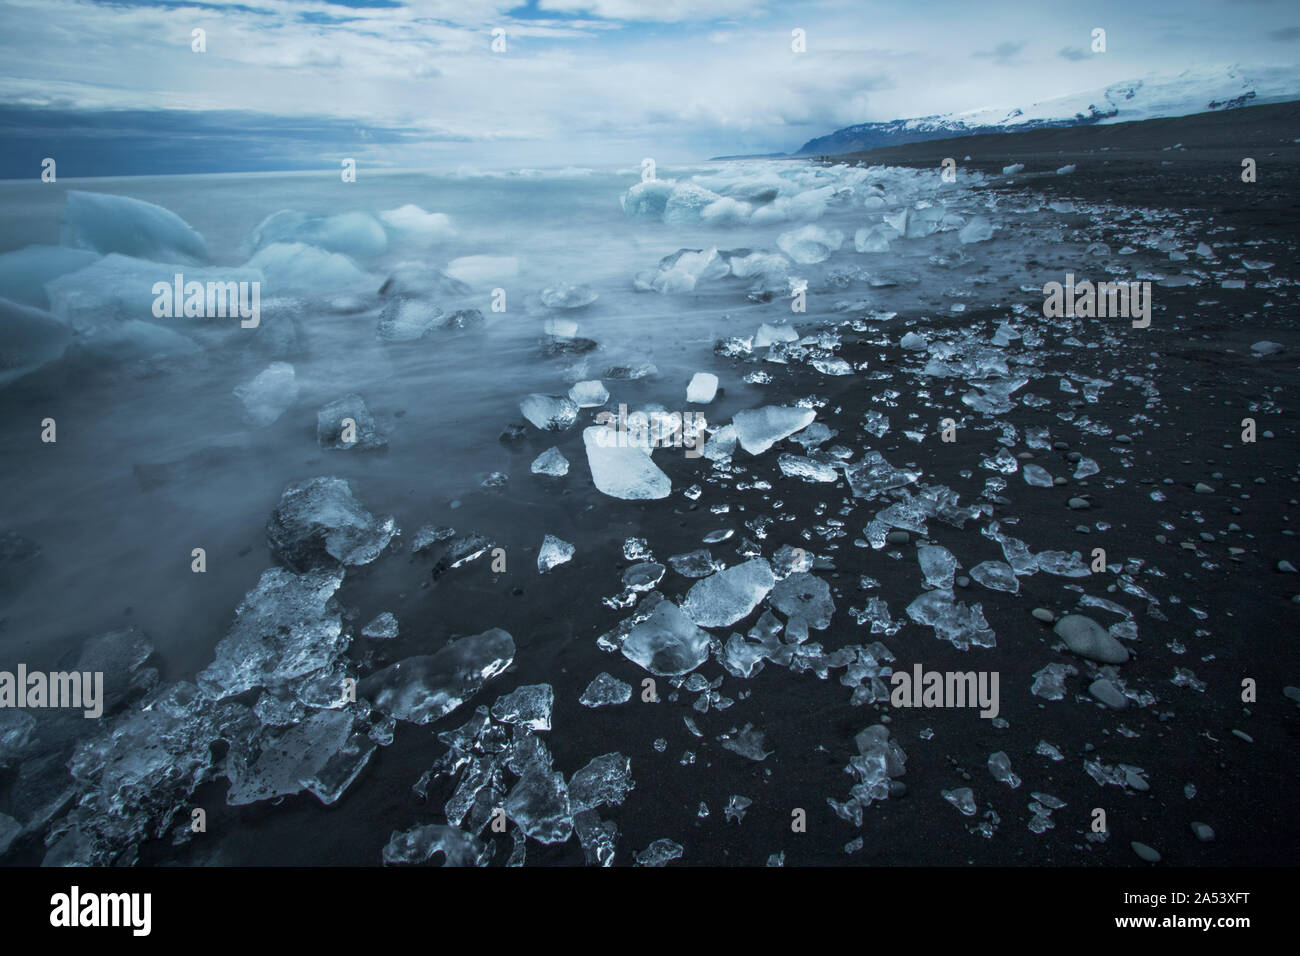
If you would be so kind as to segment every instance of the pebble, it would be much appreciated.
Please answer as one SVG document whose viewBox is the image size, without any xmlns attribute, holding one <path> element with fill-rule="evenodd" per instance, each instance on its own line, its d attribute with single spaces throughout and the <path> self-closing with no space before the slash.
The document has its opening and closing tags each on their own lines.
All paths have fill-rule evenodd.
<svg viewBox="0 0 1300 956">
<path fill-rule="evenodd" d="M 1071 651 L 1085 658 L 1103 663 L 1118 664 L 1127 662 L 1129 658 L 1127 649 L 1098 623 L 1085 615 L 1067 615 L 1057 622 L 1054 629 L 1055 633 L 1062 638 Z"/>
<path fill-rule="evenodd" d="M 1296 567 L 1289 562 L 1290 561 L 1282 560 L 1277 563 L 1277 570 L 1286 573 L 1296 573 Z"/>
<path fill-rule="evenodd" d="M 1131 437 L 1127 435 L 1122 434 L 1116 436 L 1115 441 L 1121 444 L 1128 444 L 1132 441 Z"/>
<path fill-rule="evenodd" d="M 1053 623 L 1056 617 L 1052 611 L 1044 608 L 1035 608 L 1031 613 L 1034 618 L 1045 623 Z"/>
<path fill-rule="evenodd" d="M 1210 486 L 1199 481 L 1194 488 L 1194 492 L 1198 494 L 1214 494 L 1214 489 Z"/>
<path fill-rule="evenodd" d="M 970 578 L 965 576 L 958 576 L 955 580 L 956 587 L 967 588 L 970 586 Z"/>
<path fill-rule="evenodd" d="M 1071 497 L 1068 502 L 1068 508 L 1075 510 L 1083 510 L 1088 509 L 1091 507 L 1089 502 L 1085 499 L 1080 497 Z"/>
<path fill-rule="evenodd" d="M 1119 710 L 1125 709 L 1129 702 L 1127 697 L 1109 680 L 1105 678 L 1099 678 L 1090 685 L 1089 692 L 1097 699 L 1107 706 Z"/>
<path fill-rule="evenodd" d="M 1254 741 L 1252 737 L 1243 731 L 1233 728 L 1232 733 L 1248 743 L 1253 743 Z"/>
<path fill-rule="evenodd" d="M 1215 834 L 1213 829 L 1208 825 L 1201 822 L 1193 821 L 1190 825 L 1193 832 L 1197 839 L 1203 842 L 1209 842 L 1215 840 Z"/>
<path fill-rule="evenodd" d="M 1143 843 L 1135 841 L 1131 841 L 1130 846 L 1138 857 L 1147 862 L 1155 863 L 1160 862 L 1161 856 L 1155 849 Z"/>
</svg>

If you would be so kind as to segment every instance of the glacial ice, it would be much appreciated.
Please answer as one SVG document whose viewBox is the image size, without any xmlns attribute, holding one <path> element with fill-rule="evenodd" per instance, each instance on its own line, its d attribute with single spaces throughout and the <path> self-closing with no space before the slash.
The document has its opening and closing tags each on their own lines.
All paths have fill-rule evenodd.
<svg viewBox="0 0 1300 956">
<path fill-rule="evenodd" d="M 382 669 L 360 681 L 357 688 L 358 695 L 369 700 L 382 712 L 399 720 L 420 724 L 431 723 L 452 712 L 477 692 L 484 684 L 504 671 L 514 659 L 515 645 L 511 635 L 498 627 L 484 632 L 451 641 L 435 654 L 410 657 Z"/>
<path fill-rule="evenodd" d="M 777 243 L 781 250 L 798 264 L 816 264 L 827 259 L 843 245 L 844 234 L 838 230 L 828 230 L 822 227 L 810 224 L 797 229 L 782 233 L 778 238 Z"/>
<path fill-rule="evenodd" d="M 577 404 L 567 396 L 551 396 L 533 393 L 521 400 L 519 407 L 521 412 L 527 420 L 540 430 L 554 432 L 564 431 L 573 425 L 577 419 L 579 408 Z"/>
<path fill-rule="evenodd" d="M 326 216 L 311 216 L 297 211 L 283 210 L 267 216 L 255 229 L 249 243 L 253 252 L 275 243 L 301 243 L 318 247 L 327 251 L 357 257 L 368 257 L 378 255 L 386 251 L 388 244 L 387 235 L 378 221 L 367 213 L 355 211 Z"/>
<path fill-rule="evenodd" d="M 606 426 L 592 426 L 583 430 L 583 438 L 593 482 L 601 493 L 625 500 L 657 499 L 667 497 L 671 492 L 671 482 L 667 475 L 655 465 L 648 450 L 624 440 L 620 446 L 620 433 Z"/>
<path fill-rule="evenodd" d="M 688 403 L 707 404 L 713 401 L 718 389 L 719 379 L 714 373 L 700 372 L 694 374 L 687 388 L 686 399 Z"/>
<path fill-rule="evenodd" d="M 381 311 L 375 334 L 383 341 L 402 342 L 419 340 L 435 329 L 445 325 L 447 320 L 442 309 L 425 299 L 401 297 L 389 299 Z"/>
<path fill-rule="evenodd" d="M 940 546 L 923 545 L 917 548 L 917 556 L 928 587 L 951 591 L 955 573 L 959 565 L 957 560 L 947 549 Z"/>
<path fill-rule="evenodd" d="M 916 623 L 932 627 L 938 639 L 950 641 L 957 649 L 966 650 L 971 646 L 992 647 L 996 644 L 995 636 L 984 618 L 981 605 L 977 604 L 968 606 L 956 601 L 951 590 L 937 589 L 926 592 L 912 602 L 906 609 L 908 616 Z"/>
<path fill-rule="evenodd" d="M 649 616 L 632 627 L 622 644 L 622 654 L 651 673 L 661 676 L 673 676 L 688 673 L 705 661 L 709 654 L 709 635 L 695 624 L 683 609 L 667 600 L 660 602 Z"/>
<path fill-rule="evenodd" d="M 539 296 L 542 303 L 546 308 L 567 310 L 582 308 L 587 306 L 596 301 L 598 293 L 588 285 L 559 285 L 543 289 Z"/>
<path fill-rule="evenodd" d="M 602 407 L 609 399 L 609 393 L 600 380 L 586 380 L 577 382 L 570 388 L 569 397 L 579 408 Z"/>
<path fill-rule="evenodd" d="M 177 215 L 168 209 L 130 197 L 70 190 L 60 217 L 60 245 L 93 250 L 101 254 L 115 253 L 154 261 L 196 264 L 209 260 L 205 240 Z"/>
<path fill-rule="evenodd" d="M 95 251 L 48 245 L 31 245 L 0 255 L 0 297 L 20 305 L 48 311 L 52 306 L 44 284 L 63 275 L 81 270 L 97 260 L 99 256 Z"/>
<path fill-rule="evenodd" d="M 332 804 L 360 773 L 376 748 L 375 744 L 354 730 L 354 718 L 349 710 L 321 710 L 282 730 L 264 729 L 256 757 L 243 748 L 233 748 L 227 763 L 227 775 L 232 783 L 226 797 L 229 805 L 238 806 L 309 790 L 327 805 Z"/>
<path fill-rule="evenodd" d="M 73 338 L 71 330 L 49 314 L 38 309 L 0 298 L 0 387 L 60 358 Z"/>
<path fill-rule="evenodd" d="M 555 477 L 562 477 L 567 475 L 570 466 L 568 461 L 557 447 L 551 447 L 536 458 L 532 463 L 530 469 L 533 474 L 540 474 Z"/>
<path fill-rule="evenodd" d="M 606 672 L 602 672 L 588 684 L 579 700 L 582 705 L 592 708 L 622 704 L 630 700 L 632 692 L 631 685 L 614 677 Z"/>
<path fill-rule="evenodd" d="M 442 213 L 431 213 L 413 204 L 406 204 L 395 209 L 379 212 L 379 218 L 394 243 L 424 248 L 430 247 L 440 241 L 454 238 L 456 231 L 449 217 Z"/>
<path fill-rule="evenodd" d="M 515 277 L 519 272 L 518 260 L 513 257 L 498 257 L 482 255 L 476 255 L 453 259 L 444 270 L 451 277 L 472 287 L 479 288 Z"/>
<path fill-rule="evenodd" d="M 810 408 L 774 406 L 766 406 L 756 409 L 741 410 L 732 418 L 738 443 L 751 455 L 756 456 L 768 450 L 776 443 L 803 429 L 815 419 L 815 411 Z"/>
<path fill-rule="evenodd" d="M 769 599 L 772 606 L 789 618 L 799 617 L 805 620 L 808 627 L 821 630 L 829 626 L 835 608 L 828 583 L 820 577 L 804 572 L 789 575 L 774 586 Z"/>
<path fill-rule="evenodd" d="M 329 450 L 340 449 L 370 450 L 387 446 L 387 439 L 378 429 L 374 419 L 361 396 L 354 393 L 349 393 L 323 406 L 317 413 L 317 440 L 321 448 Z M 345 422 L 349 419 L 351 423 L 349 436 L 351 441 L 345 440 Z"/>
<path fill-rule="evenodd" d="M 982 562 L 971 568 L 970 575 L 973 579 L 985 587 L 990 589 L 1012 593 L 1019 593 L 1019 582 L 1015 572 L 1009 565 L 1002 562 L 989 560 Z"/>
<path fill-rule="evenodd" d="M 603 806 L 617 806 L 622 804 L 628 792 L 634 789 L 629 758 L 618 752 L 612 752 L 593 758 L 583 767 L 574 773 L 569 783 L 569 794 L 571 807 L 574 813 Z"/>
<path fill-rule="evenodd" d="M 265 278 L 263 293 L 268 296 L 300 294 L 317 297 L 327 295 L 359 294 L 373 290 L 375 283 L 374 278 L 363 272 L 346 256 L 301 243 L 273 243 L 258 250 L 249 260 L 246 267 L 261 271 Z"/>
<path fill-rule="evenodd" d="M 491 708 L 491 716 L 500 722 L 525 727 L 533 731 L 549 731 L 551 727 L 551 718 L 554 696 L 551 684 L 539 684 L 522 686 L 513 691 L 498 698 Z"/>
<path fill-rule="evenodd" d="M 287 566 L 298 571 L 341 564 L 351 566 L 364 565 L 376 559 L 397 532 L 393 518 L 376 519 L 355 498 L 349 481 L 333 477 L 318 477 L 309 480 L 292 483 L 285 488 L 267 526 L 267 539 L 272 552 Z"/>
<path fill-rule="evenodd" d="M 561 564 L 566 563 L 572 559 L 575 549 L 573 545 L 547 533 L 538 551 L 537 564 L 540 573 L 545 573 Z"/>
<path fill-rule="evenodd" d="M 982 242 L 992 238 L 994 231 L 993 225 L 987 218 L 978 216 L 973 218 L 964 226 L 958 232 L 959 241 L 963 244 Z"/>
<path fill-rule="evenodd" d="M 299 389 L 293 365 L 283 362 L 274 362 L 248 383 L 235 389 L 234 394 L 244 405 L 244 420 L 255 427 L 265 427 L 277 421 L 298 399 Z"/>
<path fill-rule="evenodd" d="M 718 572 L 693 584 L 682 605 L 682 610 L 696 623 L 704 627 L 717 627 L 728 626 L 745 617 L 766 597 L 777 582 L 766 559 L 755 558 L 735 566 Z"/>
<path fill-rule="evenodd" d="M 385 865 L 426 863 L 439 853 L 443 854 L 445 867 L 485 866 L 491 854 L 491 848 L 481 843 L 476 837 L 454 826 L 435 824 L 428 824 L 392 834 L 388 843 L 383 849 L 382 858 Z"/>
<path fill-rule="evenodd" d="M 264 571 L 255 587 L 247 593 L 236 610 L 236 621 L 216 647 L 214 660 L 196 677 L 199 686 L 207 696 L 217 699 L 235 696 L 257 687 L 272 689 L 290 688 L 319 675 L 328 673 L 350 642 L 343 631 L 340 611 L 332 598 L 343 580 L 343 569 L 310 571 L 304 574 L 295 574 L 277 567 Z"/>
</svg>

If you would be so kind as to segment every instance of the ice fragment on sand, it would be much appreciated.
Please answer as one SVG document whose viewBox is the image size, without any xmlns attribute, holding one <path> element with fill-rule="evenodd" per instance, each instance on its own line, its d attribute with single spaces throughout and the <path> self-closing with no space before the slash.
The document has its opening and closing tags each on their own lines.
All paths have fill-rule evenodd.
<svg viewBox="0 0 1300 956">
<path fill-rule="evenodd" d="M 274 423 L 298 399 L 299 389 L 293 365 L 282 362 L 273 362 L 250 382 L 235 389 L 234 394 L 243 403 L 245 410 L 244 418 L 250 424 L 261 427 Z"/>
<path fill-rule="evenodd" d="M 625 435 L 605 426 L 592 426 L 583 430 L 583 437 L 593 481 L 599 491 L 612 497 L 628 500 L 657 499 L 667 497 L 671 492 L 671 482 L 667 475 L 654 464 L 648 450 L 626 441 Z"/>
<path fill-rule="evenodd" d="M 551 729 L 551 716 L 553 705 L 553 688 L 549 683 L 522 686 L 498 699 L 491 709 L 491 716 L 501 722 L 526 727 L 534 731 L 547 731 Z"/>
<path fill-rule="evenodd" d="M 792 574 L 776 584 L 771 593 L 770 604 L 789 618 L 798 617 L 804 619 L 809 627 L 820 630 L 829 626 L 834 610 L 829 584 L 821 578 L 811 574 L 801 572 Z"/>
<path fill-rule="evenodd" d="M 370 700 L 381 712 L 398 719 L 420 724 L 430 723 L 453 711 L 491 679 L 501 673 L 514 660 L 515 644 L 508 632 L 495 628 L 476 635 L 468 636 L 451 642 L 434 654 L 406 658 L 371 675 L 358 683 L 358 695 Z"/>
<path fill-rule="evenodd" d="M 544 573 L 559 565 L 571 560 L 575 550 L 573 545 L 547 533 L 538 552 L 537 564 L 539 572 Z"/>
<path fill-rule="evenodd" d="M 585 706 L 595 708 L 625 703 L 631 698 L 632 690 L 631 685 L 614 677 L 606 672 L 602 672 L 590 682 L 580 698 L 580 703 Z"/>
<path fill-rule="evenodd" d="M 562 477 L 568 474 L 569 468 L 569 462 L 555 446 L 540 454 L 532 463 L 530 471 L 534 474 L 540 474 L 555 477 Z"/>
<path fill-rule="evenodd" d="M 755 558 L 742 564 L 717 572 L 693 585 L 682 604 L 682 610 L 699 625 L 706 627 L 728 626 L 747 616 L 772 589 L 776 581 L 768 562 L 762 558 Z"/>
<path fill-rule="evenodd" d="M 386 865 L 401 864 L 421 864 L 429 861 L 438 853 L 443 853 L 445 867 L 484 866 L 491 855 L 491 848 L 482 844 L 476 837 L 456 827 L 437 824 L 428 824 L 405 831 L 393 833 L 383 851 L 383 861 Z"/>
<path fill-rule="evenodd" d="M 392 517 L 377 519 L 357 501 L 348 482 L 335 477 L 318 477 L 306 481 L 292 483 L 285 489 L 267 525 L 267 539 L 273 553 L 288 567 L 301 571 L 340 563 L 351 566 L 364 565 L 376 559 L 397 531 Z"/>
<path fill-rule="evenodd" d="M 980 604 L 968 606 L 955 601 L 952 590 L 941 589 L 926 592 L 912 602 L 906 609 L 907 614 L 914 622 L 934 628 L 936 637 L 950 641 L 957 649 L 967 650 L 972 644 L 983 647 L 993 647 L 996 643 L 995 636 L 984 618 Z"/>
<path fill-rule="evenodd" d="M 569 784 L 570 803 L 574 813 L 602 806 L 617 806 L 622 804 L 628 792 L 635 788 L 631 776 L 630 759 L 620 753 L 614 752 L 595 757 L 574 774 Z"/>
<path fill-rule="evenodd" d="M 566 396 L 549 396 L 535 393 L 527 396 L 520 402 L 520 409 L 523 415 L 536 427 L 542 430 L 557 432 L 565 430 L 573 425 L 577 418 L 578 405 Z"/>
<path fill-rule="evenodd" d="M 651 673 L 662 676 L 673 676 L 688 673 L 705 661 L 709 654 L 709 635 L 695 624 L 681 608 L 669 601 L 662 601 L 649 616 L 633 627 L 623 642 L 621 650 L 624 655 Z"/>
<path fill-rule="evenodd" d="M 718 377 L 711 373 L 700 372 L 695 374 L 688 385 L 686 399 L 688 403 L 706 404 L 712 402 L 718 390 Z"/>
<path fill-rule="evenodd" d="M 609 393 L 600 380 L 587 380 L 577 382 L 570 388 L 569 397 L 579 408 L 599 407 L 605 404 L 609 399 Z"/>
<path fill-rule="evenodd" d="M 765 406 L 760 408 L 740 411 L 732 418 L 738 443 L 750 454 L 756 456 L 766 451 L 776 443 L 803 429 L 815 420 L 815 410 L 799 407 Z"/>
</svg>

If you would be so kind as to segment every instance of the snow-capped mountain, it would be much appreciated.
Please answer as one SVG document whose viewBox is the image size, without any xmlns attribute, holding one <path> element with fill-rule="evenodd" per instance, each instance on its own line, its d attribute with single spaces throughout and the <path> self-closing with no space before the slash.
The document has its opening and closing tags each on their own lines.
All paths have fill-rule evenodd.
<svg viewBox="0 0 1300 956">
<path fill-rule="evenodd" d="M 800 156 L 841 154 L 888 146 L 986 133 L 1016 132 L 1038 128 L 1125 122 L 1162 117 L 1173 117 L 1300 98 L 1300 71 L 1286 68 L 1231 68 L 1187 70 L 1175 76 L 1159 75 L 1113 84 L 1105 88 L 1047 99 L 1023 108 L 991 108 L 850 126 L 811 140 L 792 155 Z"/>
</svg>

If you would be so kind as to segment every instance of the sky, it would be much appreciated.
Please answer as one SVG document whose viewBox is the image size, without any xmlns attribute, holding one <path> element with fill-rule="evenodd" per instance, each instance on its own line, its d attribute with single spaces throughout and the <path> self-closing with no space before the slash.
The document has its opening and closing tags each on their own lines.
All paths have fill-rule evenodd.
<svg viewBox="0 0 1300 956">
<path fill-rule="evenodd" d="M 504 168 L 574 166 L 637 166 L 645 156 L 661 164 L 692 162 L 723 154 L 793 152 L 809 139 L 852 124 L 999 106 L 1013 107 L 1145 76 L 1239 64 L 1292 66 L 1300 59 L 1300 7 L 1291 0 L 1102 0 L 947 2 L 930 0 L 526 0 L 207 0 L 0 0 L 0 179 L 38 175 L 42 157 L 55 156 L 61 176 L 338 168 L 340 157 L 356 158 L 359 168 Z M 1106 52 L 1091 52 L 1093 29 L 1106 29 Z M 795 30 L 803 31 L 805 50 L 792 50 Z M 204 51 L 195 51 L 194 30 L 204 30 Z"/>
</svg>

